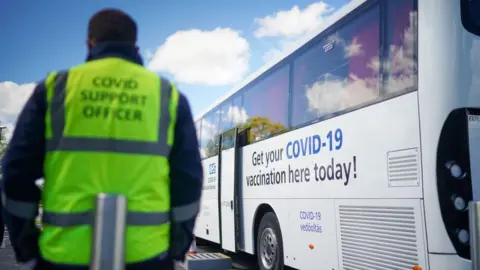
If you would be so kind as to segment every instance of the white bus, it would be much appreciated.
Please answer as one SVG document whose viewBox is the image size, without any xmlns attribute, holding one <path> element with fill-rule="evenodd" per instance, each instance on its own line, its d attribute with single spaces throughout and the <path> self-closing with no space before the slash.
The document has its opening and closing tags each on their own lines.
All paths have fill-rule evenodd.
<svg viewBox="0 0 480 270">
<path fill-rule="evenodd" d="M 407 269 L 458 270 L 471 269 L 467 203 L 480 197 L 480 0 L 354 0 L 330 17 L 318 34 L 276 62 L 265 67 L 196 118 L 205 174 L 202 204 L 195 232 L 197 238 L 220 244 L 224 250 L 257 254 L 259 269 L 282 269 L 284 265 L 299 269 L 326 270 L 348 269 L 363 270 Z"/>
</svg>

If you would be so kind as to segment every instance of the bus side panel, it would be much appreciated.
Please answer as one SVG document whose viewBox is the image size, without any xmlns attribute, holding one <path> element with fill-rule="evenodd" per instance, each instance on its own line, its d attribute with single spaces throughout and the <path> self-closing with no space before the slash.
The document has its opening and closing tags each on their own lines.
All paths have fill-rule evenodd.
<svg viewBox="0 0 480 270">
<path fill-rule="evenodd" d="M 219 218 L 218 189 L 218 156 L 214 156 L 203 160 L 202 162 L 204 174 L 203 187 L 200 212 L 197 218 L 195 229 L 195 236 L 215 243 L 220 243 Z"/>
<path fill-rule="evenodd" d="M 336 217 L 339 213 L 334 204 L 334 199 L 368 199 L 370 203 L 366 208 L 373 214 L 378 206 L 380 213 L 392 218 L 380 225 L 387 234 L 385 239 L 395 237 L 395 231 L 387 229 L 391 227 L 403 230 L 402 224 L 406 220 L 396 218 L 407 214 L 402 212 L 402 202 L 406 202 L 409 206 L 407 219 L 416 218 L 416 226 L 408 229 L 417 237 L 409 243 L 415 251 L 413 256 L 418 258 L 418 263 L 424 263 L 426 259 L 422 235 L 424 235 L 422 212 L 420 208 L 422 196 L 421 160 L 417 92 L 407 94 L 379 103 L 247 146 L 242 149 L 242 193 L 244 205 L 243 219 L 245 251 L 252 253 L 254 249 L 255 227 L 255 214 L 259 205 L 269 203 L 277 215 L 282 231 L 286 264 L 302 269 L 320 269 L 319 264 L 327 264 L 338 270 L 338 257 L 334 248 L 342 243 L 336 235 Z M 367 234 L 362 241 L 368 244 L 377 241 L 377 236 Z M 383 262 L 382 254 L 370 255 L 373 261 Z M 389 213 L 390 201 L 398 201 L 395 208 Z M 403 250 L 398 244 L 392 250 Z M 411 202 L 415 202 L 415 206 L 410 206 Z M 412 258 L 411 265 L 416 262 Z"/>
<path fill-rule="evenodd" d="M 249 254 L 255 254 L 255 242 L 254 242 L 256 231 L 254 227 L 254 223 L 256 212 L 259 207 L 262 203 L 266 203 L 265 200 L 258 199 L 260 200 L 241 200 L 241 208 L 242 210 L 240 216 L 240 221 L 242 230 L 240 234 L 242 239 L 239 239 L 243 245 L 242 250 Z"/>
<path fill-rule="evenodd" d="M 338 248 L 340 265 L 340 269 L 369 269 L 373 264 L 378 269 L 411 269 L 418 264 L 423 270 L 434 269 L 438 268 L 429 268 L 427 261 L 427 251 L 423 213 L 423 205 L 421 199 L 342 199 L 335 201 L 335 213 L 337 220 L 337 237 L 339 241 Z"/>
<path fill-rule="evenodd" d="M 413 198 L 422 198 L 422 190 L 420 141 L 417 96 L 416 91 L 336 117 L 256 143 L 244 147 L 242 151 L 242 194 L 244 199 L 255 198 Z"/>
<path fill-rule="evenodd" d="M 424 0 L 418 1 L 419 39 L 419 104 L 421 131 L 421 141 L 422 145 L 426 220 L 429 252 L 434 253 L 456 254 L 457 252 L 453 246 L 452 241 L 447 234 L 447 230 L 441 213 L 439 200 L 446 200 L 450 198 L 439 198 L 437 187 L 437 149 L 442 128 L 450 112 L 458 108 L 480 108 L 480 37 L 473 35 L 464 29 L 461 19 L 460 1 L 440 0 Z M 432 269 L 434 265 L 449 265 L 444 263 L 449 259 L 439 259 L 437 255 L 432 255 L 435 260 L 432 264 Z M 448 231 L 454 234 L 461 228 L 450 227 Z M 450 268 L 437 268 L 440 269 L 465 269 L 455 265 Z M 453 237 L 454 242 L 458 242 L 460 237 Z M 458 247 L 467 244 L 457 243 Z M 455 129 L 450 132 L 460 132 Z M 452 144 L 458 143 L 452 140 Z M 453 257 L 445 255 L 449 258 Z"/>
<path fill-rule="evenodd" d="M 429 254 L 430 269 L 435 270 L 471 270 L 472 268 L 471 261 L 469 260 L 463 259 L 456 255 L 448 254 Z"/>
<path fill-rule="evenodd" d="M 273 208 L 279 222 L 283 239 L 284 257 L 284 264 L 299 269 L 311 270 L 326 269 L 339 269 L 337 247 L 335 211 L 334 200 L 330 199 L 248 199 L 244 200 L 245 212 L 245 226 L 245 232 L 244 237 L 245 243 L 251 243 L 246 248 L 245 252 L 253 254 L 255 234 L 257 233 L 253 227 L 255 211 L 259 205 L 266 204 Z"/>
<path fill-rule="evenodd" d="M 372 263 L 378 267 L 389 269 L 392 265 L 404 269 L 409 269 L 418 264 L 425 270 L 438 268 L 429 268 L 427 261 L 427 251 L 424 225 L 423 220 L 423 206 L 420 199 L 319 199 L 244 199 L 245 229 L 244 240 L 247 244 L 245 251 L 250 254 L 254 253 L 255 246 L 254 239 L 257 232 L 253 225 L 256 211 L 259 205 L 266 204 L 272 208 L 278 219 L 282 235 L 285 265 L 306 270 L 355 268 L 356 265 L 367 269 Z"/>
</svg>

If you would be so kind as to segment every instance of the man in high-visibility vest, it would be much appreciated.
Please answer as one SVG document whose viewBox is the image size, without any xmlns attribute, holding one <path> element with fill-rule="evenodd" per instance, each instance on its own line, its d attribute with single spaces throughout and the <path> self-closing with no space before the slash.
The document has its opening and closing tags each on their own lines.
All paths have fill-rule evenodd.
<svg viewBox="0 0 480 270">
<path fill-rule="evenodd" d="M 126 194 L 128 207 L 125 244 L 127 269 L 173 269 L 173 260 L 183 260 L 190 246 L 201 193 L 203 173 L 195 127 L 188 101 L 173 84 L 144 68 L 136 46 L 137 26 L 132 18 L 120 10 L 106 9 L 95 14 L 90 20 L 88 30 L 88 55 L 86 63 L 63 71 L 50 73 L 45 80 L 38 84 L 22 110 L 3 162 L 3 183 L 2 198 L 4 205 L 4 214 L 17 260 L 21 262 L 36 262 L 36 269 L 88 269 L 91 257 L 93 213 L 96 195 L 100 193 Z M 43 205 L 43 228 L 41 232 L 34 226 L 40 198 Z M 35 179 L 45 178 L 42 192 L 35 184 Z"/>
</svg>

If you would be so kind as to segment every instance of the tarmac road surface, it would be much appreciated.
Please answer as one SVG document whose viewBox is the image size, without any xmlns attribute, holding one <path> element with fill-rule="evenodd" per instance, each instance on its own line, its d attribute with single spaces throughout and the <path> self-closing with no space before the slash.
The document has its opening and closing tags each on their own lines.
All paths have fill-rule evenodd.
<svg viewBox="0 0 480 270">
<path fill-rule="evenodd" d="M 16 263 L 15 256 L 8 237 L 8 233 L 6 231 L 5 235 L 5 239 L 4 240 L 6 244 L 6 248 L 0 249 L 0 270 L 30 270 L 28 267 L 22 266 Z M 176 270 L 184 270 L 184 268 L 179 264 L 176 265 Z M 243 268 L 233 268 L 236 269 L 245 269 Z M 202 250 L 200 247 L 199 249 L 200 253 Z M 255 269 L 253 268 L 248 268 L 251 269 Z"/>
</svg>

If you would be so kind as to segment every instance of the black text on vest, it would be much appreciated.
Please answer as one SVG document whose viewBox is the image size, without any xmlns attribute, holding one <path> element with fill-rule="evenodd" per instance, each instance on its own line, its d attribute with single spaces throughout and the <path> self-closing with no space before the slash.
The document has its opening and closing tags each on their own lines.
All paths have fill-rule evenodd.
<svg viewBox="0 0 480 270">
<path fill-rule="evenodd" d="M 122 121 L 142 121 L 144 115 L 143 111 L 146 103 L 147 103 L 147 95 L 141 93 L 141 91 L 130 91 L 133 90 L 139 90 L 137 80 L 117 78 L 110 76 L 102 76 L 100 77 L 94 77 L 91 82 L 92 84 L 90 89 L 83 89 L 80 91 L 81 97 L 81 101 L 83 102 L 82 115 L 88 119 L 112 119 Z"/>
</svg>

